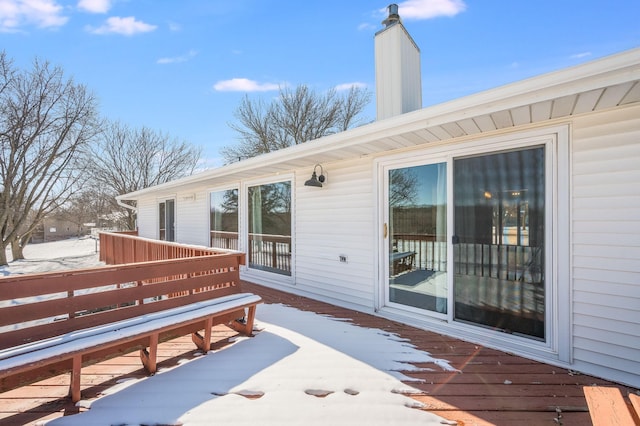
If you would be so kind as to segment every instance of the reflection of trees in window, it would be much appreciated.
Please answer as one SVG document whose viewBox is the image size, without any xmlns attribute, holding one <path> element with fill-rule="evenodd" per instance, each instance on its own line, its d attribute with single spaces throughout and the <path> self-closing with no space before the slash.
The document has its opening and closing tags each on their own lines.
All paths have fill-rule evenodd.
<svg viewBox="0 0 640 426">
<path fill-rule="evenodd" d="M 248 188 L 247 194 L 248 198 L 249 267 L 286 275 L 291 275 L 291 182 L 277 182 Z"/>
<path fill-rule="evenodd" d="M 212 192 L 210 195 L 210 228 L 211 232 L 210 245 L 214 247 L 229 249 L 238 249 L 238 189 L 231 189 L 231 190 Z"/>
<path fill-rule="evenodd" d="M 231 189 L 233 190 L 220 191 L 211 193 L 211 198 L 210 221 L 212 231 L 219 231 L 238 232 L 238 189 Z"/>
<path fill-rule="evenodd" d="M 252 233 L 291 236 L 291 191 L 289 182 L 278 182 L 280 183 L 267 184 L 249 188 L 248 194 L 249 213 L 253 219 L 249 221 L 249 232 Z"/>
<path fill-rule="evenodd" d="M 411 205 L 416 203 L 418 192 L 418 179 L 415 173 L 410 169 L 404 168 L 402 169 L 394 169 L 389 172 L 389 204 L 393 206 Z"/>
<path fill-rule="evenodd" d="M 428 235 L 435 236 L 440 241 L 445 239 L 445 227 L 444 222 L 446 215 L 446 164 L 428 164 L 413 167 L 390 170 L 389 175 L 389 203 L 391 218 L 391 225 L 394 233 L 401 234 Z"/>
</svg>

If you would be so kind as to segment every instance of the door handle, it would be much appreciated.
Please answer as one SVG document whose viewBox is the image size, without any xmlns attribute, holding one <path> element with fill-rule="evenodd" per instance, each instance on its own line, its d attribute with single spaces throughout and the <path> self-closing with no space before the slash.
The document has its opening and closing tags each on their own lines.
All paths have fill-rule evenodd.
<svg viewBox="0 0 640 426">
<path fill-rule="evenodd" d="M 388 234 L 388 227 L 387 223 L 384 223 L 383 228 L 383 239 L 386 239 Z"/>
</svg>

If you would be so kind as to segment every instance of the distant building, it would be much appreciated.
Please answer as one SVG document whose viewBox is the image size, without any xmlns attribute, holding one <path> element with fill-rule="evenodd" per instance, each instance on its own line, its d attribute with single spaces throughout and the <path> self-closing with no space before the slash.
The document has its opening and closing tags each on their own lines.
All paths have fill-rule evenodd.
<svg viewBox="0 0 640 426">
<path fill-rule="evenodd" d="M 53 217 L 46 217 L 40 225 L 34 232 L 31 238 L 31 242 L 34 243 L 48 242 L 71 238 L 84 236 L 89 234 L 92 228 L 84 224 L 78 224 L 64 219 Z"/>
</svg>

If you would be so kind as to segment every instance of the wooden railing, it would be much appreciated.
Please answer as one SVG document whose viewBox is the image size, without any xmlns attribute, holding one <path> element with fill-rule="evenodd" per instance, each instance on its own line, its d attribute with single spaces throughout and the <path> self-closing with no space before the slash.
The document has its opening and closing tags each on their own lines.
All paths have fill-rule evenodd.
<svg viewBox="0 0 640 426">
<path fill-rule="evenodd" d="M 437 235 L 427 234 L 393 234 L 393 249 L 397 252 L 416 252 L 414 259 L 416 269 L 439 271 L 446 271 L 447 265 L 447 246 L 445 241 L 438 241 Z"/>
<path fill-rule="evenodd" d="M 249 233 L 249 266 L 258 269 L 262 269 L 287 275 L 291 275 L 291 236 L 286 236 L 263 234 L 257 234 Z"/>
<path fill-rule="evenodd" d="M 249 242 L 247 251 L 249 266 L 256 269 L 260 269 L 287 275 L 291 273 L 291 237 L 278 235 L 250 233 L 248 237 Z M 210 231 L 210 245 L 215 249 L 223 249 L 238 250 L 239 244 L 239 236 L 238 232 Z"/>
<path fill-rule="evenodd" d="M 144 239 L 129 235 L 102 233 L 101 238 L 101 258 L 111 265 L 38 274 L 12 275 L 0 278 L 0 352 L 4 352 L 0 357 L 0 392 L 71 371 L 70 392 L 74 402 L 80 399 L 80 369 L 84 366 L 139 349 L 142 362 L 150 373 L 156 372 L 157 343 L 192 333 L 195 344 L 206 352 L 210 347 L 210 330 L 213 325 L 225 324 L 248 335 L 252 330 L 256 304 L 261 302 L 259 297 L 241 292 L 238 264 L 244 261 L 244 254 L 235 252 L 221 253 L 213 250 Z M 204 329 L 204 336 L 198 333 Z"/>
<path fill-rule="evenodd" d="M 193 246 L 170 242 L 149 239 L 123 233 L 100 233 L 100 260 L 111 265 L 181 258 L 216 255 L 217 254 L 231 254 L 237 257 L 238 265 L 245 264 L 245 254 L 240 252 L 199 246 Z"/>
<path fill-rule="evenodd" d="M 234 250 L 239 250 L 239 237 L 237 232 L 219 231 L 210 231 L 210 247 Z"/>
<path fill-rule="evenodd" d="M 236 255 L 224 254 L 165 260 L 52 272 L 39 274 L 12 275 L 0 279 L 0 349 L 6 348 L 62 334 L 71 329 L 77 330 L 136 317 L 148 313 L 205 300 L 228 293 L 239 285 L 239 272 Z M 14 304 L 17 299 L 23 303 Z"/>
<path fill-rule="evenodd" d="M 541 265 L 542 248 L 536 247 L 501 244 L 474 244 L 463 243 L 454 245 L 455 274 L 495 278 L 508 281 L 519 281 L 531 283 L 540 283 L 543 279 L 543 273 Z"/>
<path fill-rule="evenodd" d="M 480 244 L 460 243 L 454 245 L 454 261 L 456 274 L 495 278 L 512 281 L 541 282 L 544 277 L 539 267 L 543 250 L 538 247 L 504 244 Z M 447 271 L 447 242 L 431 234 L 393 234 L 393 246 L 396 252 L 415 252 L 414 268 L 433 271 Z"/>
</svg>

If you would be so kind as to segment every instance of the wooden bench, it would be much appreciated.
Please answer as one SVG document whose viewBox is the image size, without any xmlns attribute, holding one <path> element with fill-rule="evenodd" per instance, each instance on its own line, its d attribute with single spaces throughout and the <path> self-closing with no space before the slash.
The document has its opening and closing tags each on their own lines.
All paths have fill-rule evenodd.
<svg viewBox="0 0 640 426">
<path fill-rule="evenodd" d="M 239 283 L 239 263 L 244 262 L 244 254 L 222 254 L 138 263 L 29 275 L 0 277 L 0 392 L 2 392 L 60 374 L 70 372 L 70 396 L 75 403 L 81 399 L 80 376 L 82 367 L 139 349 L 143 366 L 151 374 L 156 373 L 156 356 L 158 343 L 191 333 L 193 342 L 205 353 L 211 348 L 211 326 L 225 324 L 246 335 L 252 335 L 256 306 L 262 301 L 258 295 L 240 292 Z"/>
<path fill-rule="evenodd" d="M 635 426 L 640 425 L 640 396 L 633 394 L 629 394 L 629 403 L 626 402 L 619 388 L 615 387 L 589 386 L 583 388 L 590 415 L 594 426 Z"/>
</svg>

